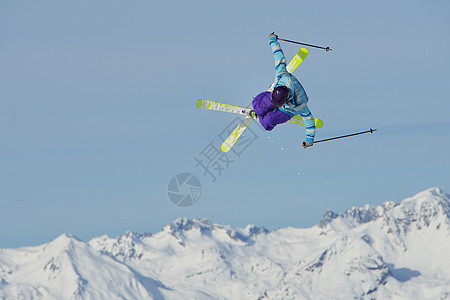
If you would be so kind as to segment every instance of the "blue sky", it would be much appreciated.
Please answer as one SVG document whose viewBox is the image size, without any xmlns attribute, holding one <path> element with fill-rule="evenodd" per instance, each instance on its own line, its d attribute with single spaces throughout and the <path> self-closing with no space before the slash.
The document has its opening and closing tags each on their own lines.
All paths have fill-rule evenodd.
<svg viewBox="0 0 450 300">
<path fill-rule="evenodd" d="M 274 229 L 287 226 L 308 227 L 318 222 L 326 209 L 341 212 L 352 206 L 400 200 L 435 185 L 450 193 L 450 139 L 449 94 L 450 4 L 446 1 L 285 1 L 283 5 L 270 1 L 233 1 L 206 1 L 79 1 L 75 2 L 47 1 L 31 2 L 1 1 L 0 9 L 0 248 L 32 245 L 47 242 L 63 233 L 71 233 L 84 240 L 103 234 L 118 235 L 128 230 L 155 232 L 178 217 L 205 217 L 214 222 L 242 226 L 250 223 Z M 374 134 L 316 145 L 304 151 L 300 146 L 305 134 L 304 127 L 285 124 L 267 134 L 256 123 L 251 126 L 254 141 L 240 156 L 230 153 L 233 162 L 212 182 L 194 162 L 209 143 L 220 146 L 219 134 L 236 118 L 232 114 L 197 110 L 195 104 L 198 99 L 206 98 L 244 106 L 269 86 L 273 78 L 273 60 L 267 36 L 273 30 L 281 37 L 332 47 L 332 52 L 311 49 L 308 58 L 295 73 L 309 94 L 311 111 L 326 124 L 317 133 L 318 139 L 374 128 L 379 130 Z M 167 199 L 167 186 L 171 178 L 182 171 L 192 173 L 202 181 L 203 193 L 198 203 L 188 208 L 178 208 Z M 288 60 L 300 48 L 296 45 L 281 43 Z"/>
</svg>

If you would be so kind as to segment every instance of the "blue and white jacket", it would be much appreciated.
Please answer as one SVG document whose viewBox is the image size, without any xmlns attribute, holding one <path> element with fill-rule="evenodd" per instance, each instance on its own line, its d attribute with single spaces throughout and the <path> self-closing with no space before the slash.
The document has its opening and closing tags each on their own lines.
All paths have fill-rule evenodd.
<svg viewBox="0 0 450 300">
<path fill-rule="evenodd" d="M 273 52 L 275 63 L 275 81 L 269 90 L 271 93 L 277 86 L 285 86 L 289 89 L 290 93 L 287 103 L 278 109 L 290 115 L 290 116 L 299 115 L 303 118 L 306 128 L 306 136 L 305 141 L 313 144 L 316 131 L 314 118 L 307 105 L 308 101 L 308 96 L 300 83 L 296 78 L 296 77 L 289 73 L 286 68 L 286 59 L 276 36 L 272 36 L 269 40 L 269 44 L 271 47 Z"/>
</svg>

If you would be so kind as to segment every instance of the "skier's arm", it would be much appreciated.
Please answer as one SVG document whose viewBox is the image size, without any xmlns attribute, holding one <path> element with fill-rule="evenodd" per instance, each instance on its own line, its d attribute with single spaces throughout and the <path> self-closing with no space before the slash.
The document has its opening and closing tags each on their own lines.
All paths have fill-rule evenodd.
<svg viewBox="0 0 450 300">
<path fill-rule="evenodd" d="M 269 45 L 271 46 L 274 57 L 275 63 L 275 77 L 281 77 L 282 73 L 281 75 L 280 73 L 288 71 L 286 69 L 286 60 L 284 54 L 278 41 L 278 39 L 276 35 L 271 35 L 269 39 Z"/>
<path fill-rule="evenodd" d="M 316 130 L 315 122 L 314 118 L 309 109 L 306 105 L 300 112 L 300 116 L 303 118 L 306 129 L 306 136 L 305 141 L 309 143 L 313 143 L 314 141 Z"/>
</svg>

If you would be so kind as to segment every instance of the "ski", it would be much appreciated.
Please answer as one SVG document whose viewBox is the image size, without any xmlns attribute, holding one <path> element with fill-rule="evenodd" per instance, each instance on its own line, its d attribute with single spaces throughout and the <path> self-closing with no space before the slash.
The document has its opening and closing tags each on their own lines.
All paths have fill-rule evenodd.
<svg viewBox="0 0 450 300">
<path fill-rule="evenodd" d="M 210 100 L 204 99 L 199 99 L 197 103 L 197 107 L 201 109 L 215 110 L 218 111 L 228 112 L 237 114 L 248 115 L 252 108 L 248 108 L 240 106 L 227 104 Z"/>
<path fill-rule="evenodd" d="M 246 116 L 242 121 L 233 131 L 221 146 L 221 150 L 226 153 L 227 152 L 234 146 L 240 137 L 247 128 L 251 123 L 254 119 L 249 116 Z"/>
<path fill-rule="evenodd" d="M 201 109 L 205 109 L 232 113 L 239 114 L 247 116 L 252 109 L 240 106 L 227 104 L 210 100 L 204 99 L 200 99 L 197 103 L 197 107 Z M 293 124 L 304 125 L 303 118 L 300 116 L 294 116 L 287 122 Z M 323 125 L 323 121 L 319 119 L 315 118 L 315 122 L 316 128 L 321 128 Z"/>
</svg>

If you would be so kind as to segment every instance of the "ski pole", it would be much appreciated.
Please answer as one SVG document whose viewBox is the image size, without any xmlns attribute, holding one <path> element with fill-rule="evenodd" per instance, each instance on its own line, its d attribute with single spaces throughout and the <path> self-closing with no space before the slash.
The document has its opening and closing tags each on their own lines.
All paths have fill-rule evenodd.
<svg viewBox="0 0 450 300">
<path fill-rule="evenodd" d="M 372 129 L 365 131 L 351 134 L 335 137 L 321 140 L 317 141 L 314 142 L 314 144 L 322 142 L 334 140 L 349 137 L 364 134 L 368 133 L 372 133 L 376 131 L 378 129 L 374 129 L 370 128 Z"/>
<path fill-rule="evenodd" d="M 303 43 L 298 42 L 290 40 L 278 38 L 278 40 L 288 42 L 297 44 L 311 47 L 322 49 L 328 51 L 326 52 L 333 50 L 329 47 L 323 47 L 309 44 Z"/>
</svg>

